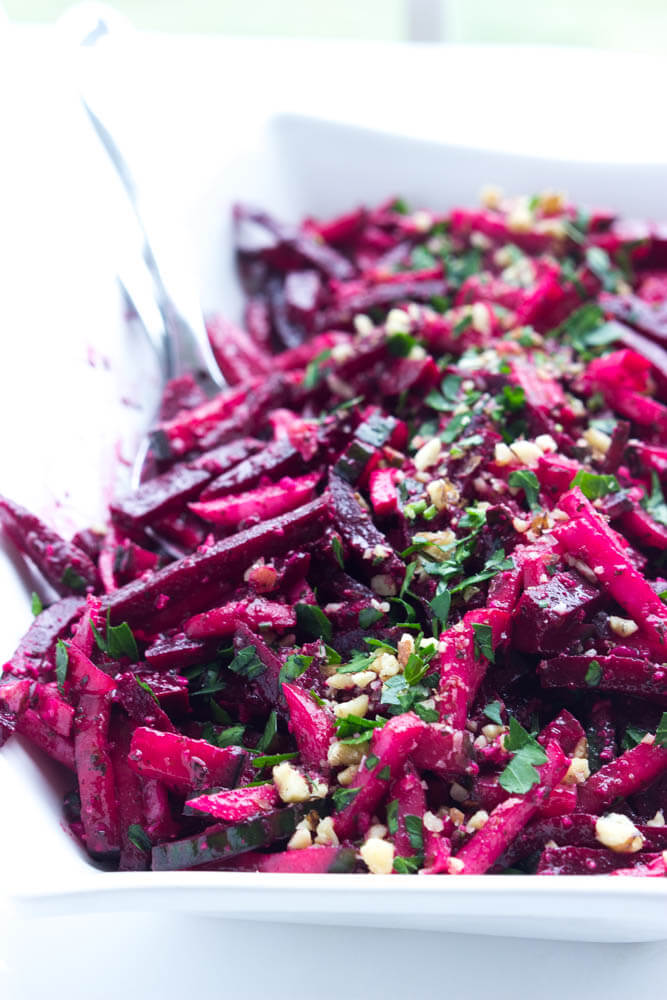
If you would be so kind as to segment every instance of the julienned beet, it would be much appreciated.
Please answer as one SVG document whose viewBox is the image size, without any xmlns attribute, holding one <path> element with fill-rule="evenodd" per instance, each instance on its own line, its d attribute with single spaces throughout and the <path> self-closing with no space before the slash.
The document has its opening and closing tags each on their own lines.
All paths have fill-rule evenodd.
<svg viewBox="0 0 667 1000">
<path fill-rule="evenodd" d="M 106 532 L 82 531 L 69 542 L 15 502 L 0 499 L 0 517 L 6 534 L 62 596 L 44 611 L 35 595 L 35 621 L 4 670 L 0 687 L 0 743 L 18 731 L 73 773 L 65 815 L 91 856 L 126 870 L 196 868 L 273 872 L 626 874 L 663 877 L 667 872 L 667 579 L 663 578 L 667 533 L 667 233 L 660 226 L 629 224 L 608 211 L 583 212 L 555 193 L 510 199 L 489 188 L 482 208 L 411 212 L 400 200 L 292 228 L 246 205 L 235 208 L 239 274 L 248 295 L 244 331 L 218 316 L 209 322 L 209 337 L 229 387 L 208 401 L 190 377 L 170 383 L 153 437 L 153 475 L 133 494 L 112 503 Z"/>
</svg>

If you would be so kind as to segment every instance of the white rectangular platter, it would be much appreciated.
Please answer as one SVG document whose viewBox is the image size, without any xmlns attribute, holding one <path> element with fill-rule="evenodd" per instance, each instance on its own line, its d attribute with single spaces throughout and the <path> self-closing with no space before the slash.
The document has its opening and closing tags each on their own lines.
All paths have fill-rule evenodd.
<svg viewBox="0 0 667 1000">
<path fill-rule="evenodd" d="M 17 908 L 32 914 L 135 910 L 169 910 L 262 920 L 410 928 L 593 941 L 629 941 L 667 938 L 667 883 L 656 879 L 493 877 L 300 876 L 235 873 L 110 873 L 97 870 L 66 831 L 60 814 L 64 775 L 17 739 L 0 752 L 0 880 Z M 188 235 L 189 261 L 205 310 L 221 309 L 238 319 L 241 299 L 234 272 L 229 225 L 230 205 L 237 199 L 251 200 L 292 221 L 306 214 L 323 215 L 399 193 L 413 205 L 442 209 L 474 201 L 483 182 L 492 181 L 515 193 L 562 187 L 583 204 L 608 205 L 633 216 L 667 216 L 663 197 L 666 168 L 662 163 L 601 163 L 531 157 L 451 145 L 314 118 L 284 114 L 273 117 L 246 150 L 233 155 L 219 138 L 202 147 L 208 169 L 182 179 L 181 222 Z M 49 346 L 49 330 L 35 329 L 34 339 L 16 344 L 12 365 L 0 369 L 0 416 L 9 433 L 0 489 L 50 517 L 65 531 L 100 516 L 114 480 L 110 468 L 120 449 L 129 458 L 133 433 L 145 418 L 145 398 L 150 362 L 135 335 L 125 334 L 113 291 L 113 276 L 106 273 L 97 284 L 98 295 L 80 300 L 69 324 L 62 312 L 54 317 L 57 329 L 69 331 L 60 351 Z M 4 611 L 0 621 L 0 654 L 7 657 L 29 621 L 30 578 L 7 548 L 0 548 L 0 582 Z M 36 355 L 47 359 L 31 382 L 27 374 Z"/>
</svg>

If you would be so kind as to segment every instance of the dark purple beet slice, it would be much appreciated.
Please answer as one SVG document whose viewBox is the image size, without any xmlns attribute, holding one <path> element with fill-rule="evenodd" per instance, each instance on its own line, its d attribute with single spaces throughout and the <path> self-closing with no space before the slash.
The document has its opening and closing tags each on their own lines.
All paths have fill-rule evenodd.
<svg viewBox="0 0 667 1000">
<path fill-rule="evenodd" d="M 67 635 L 72 625 L 81 614 L 86 604 L 83 598 L 68 597 L 57 601 L 38 615 L 31 624 L 27 632 L 21 640 L 9 663 L 10 671 L 19 676 L 26 672 L 35 677 L 52 669 L 54 651 L 57 640 Z"/>
<path fill-rule="evenodd" d="M 188 501 L 197 496 L 211 477 L 211 473 L 203 469 L 193 468 L 183 465 L 177 465 L 164 473 L 144 483 L 131 494 L 112 503 L 110 508 L 113 519 L 122 529 L 132 532 L 145 527 L 169 513 L 182 509 Z"/>
<path fill-rule="evenodd" d="M 76 594 L 83 595 L 90 589 L 95 590 L 99 583 L 97 569 L 86 553 L 61 537 L 39 518 L 21 506 L 6 498 L 0 496 L 0 521 L 6 533 L 23 554 L 29 558 L 60 595 Z"/>
<path fill-rule="evenodd" d="M 303 507 L 227 538 L 200 552 L 185 557 L 165 567 L 146 580 L 137 580 L 102 598 L 102 609 L 110 611 L 112 623 L 126 622 L 146 628 L 152 617 L 170 602 L 186 598 L 190 613 L 206 610 L 208 596 L 201 586 L 218 582 L 231 585 L 238 581 L 243 570 L 261 556 L 282 555 L 292 548 L 301 546 L 316 539 L 322 532 L 329 518 L 328 506 L 325 498 L 321 498 Z"/>
</svg>

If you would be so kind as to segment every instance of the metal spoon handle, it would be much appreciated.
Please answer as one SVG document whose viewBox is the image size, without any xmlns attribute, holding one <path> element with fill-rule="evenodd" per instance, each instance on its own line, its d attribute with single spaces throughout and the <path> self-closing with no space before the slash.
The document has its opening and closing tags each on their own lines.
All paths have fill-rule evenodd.
<svg viewBox="0 0 667 1000">
<path fill-rule="evenodd" d="M 191 372 L 209 390 L 226 385 L 211 350 L 202 316 L 194 295 L 183 296 L 182 292 L 167 287 L 155 243 L 149 236 L 144 214 L 141 210 L 138 190 L 131 171 L 112 133 L 90 70 L 91 50 L 108 43 L 115 34 L 128 31 L 125 21 L 113 11 L 100 4 L 83 5 L 67 15 L 65 19 L 67 33 L 85 59 L 79 59 L 77 83 L 82 104 L 120 183 L 131 211 L 126 214 L 125 225 L 135 230 L 128 234 L 128 246 L 134 247 L 118 265 L 119 280 L 136 311 L 158 355 L 165 381 Z"/>
</svg>

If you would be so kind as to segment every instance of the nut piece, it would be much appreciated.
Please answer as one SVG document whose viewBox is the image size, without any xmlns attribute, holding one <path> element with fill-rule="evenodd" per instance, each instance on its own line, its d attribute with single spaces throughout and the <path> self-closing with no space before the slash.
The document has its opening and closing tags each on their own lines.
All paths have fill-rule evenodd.
<svg viewBox="0 0 667 1000">
<path fill-rule="evenodd" d="M 357 687 L 362 688 L 367 687 L 370 683 L 376 679 L 376 675 L 373 671 L 369 670 L 367 671 L 362 671 L 351 675 L 354 680 Z"/>
<path fill-rule="evenodd" d="M 652 819 L 648 821 L 646 825 L 652 827 L 665 827 L 665 819 L 664 814 L 662 810 L 658 810 Z"/>
<path fill-rule="evenodd" d="M 315 844 L 321 844 L 337 846 L 340 844 L 334 828 L 332 817 L 326 817 L 317 824 L 315 840 Z"/>
<path fill-rule="evenodd" d="M 312 843 L 310 828 L 307 820 L 302 820 L 297 826 L 294 833 L 287 844 L 287 850 L 302 849 L 310 847 Z"/>
<path fill-rule="evenodd" d="M 468 799 L 469 795 L 468 790 L 455 781 L 450 788 L 450 796 L 454 801 L 462 803 Z"/>
<path fill-rule="evenodd" d="M 622 637 L 629 637 L 638 631 L 638 625 L 632 620 L 623 618 L 618 616 L 611 615 L 608 620 L 610 628 L 614 633 Z"/>
<path fill-rule="evenodd" d="M 536 467 L 540 459 L 543 455 L 543 451 L 538 445 L 531 441 L 523 440 L 517 440 L 510 446 L 510 450 L 519 461 L 530 467 Z"/>
<path fill-rule="evenodd" d="M 535 443 L 544 453 L 557 453 L 558 447 L 556 442 L 551 435 L 547 434 L 536 436 Z"/>
<path fill-rule="evenodd" d="M 378 676 L 384 681 L 399 673 L 401 668 L 398 658 L 390 653 L 383 652 L 378 656 L 376 656 L 370 665 L 370 668 L 375 671 Z"/>
<path fill-rule="evenodd" d="M 334 706 L 335 715 L 339 718 L 344 718 L 350 715 L 355 715 L 363 718 L 368 710 L 369 704 L 369 698 L 365 693 L 359 696 L 346 702 L 340 703 Z"/>
<path fill-rule="evenodd" d="M 356 333 L 360 336 L 366 336 L 373 332 L 375 327 L 373 322 L 368 315 L 361 313 L 355 316 L 353 321 Z"/>
<path fill-rule="evenodd" d="M 502 199 L 503 193 L 500 187 L 490 184 L 485 184 L 480 191 L 480 200 L 483 205 L 490 209 L 499 209 Z"/>
<path fill-rule="evenodd" d="M 343 770 L 337 775 L 337 780 L 340 785 L 345 787 L 351 784 L 357 776 L 358 770 L 358 764 L 351 764 Z"/>
<path fill-rule="evenodd" d="M 644 839 L 641 833 L 628 817 L 622 814 L 612 813 L 597 819 L 595 827 L 595 835 L 597 840 L 606 847 L 617 853 L 634 853 L 642 849 Z"/>
<path fill-rule="evenodd" d="M 512 232 L 521 233 L 529 232 L 533 226 L 534 220 L 533 215 L 527 204 L 521 203 L 513 208 L 506 218 L 506 222 L 507 226 Z"/>
<path fill-rule="evenodd" d="M 490 743 L 507 731 L 506 727 L 503 725 L 494 724 L 490 723 L 482 727 L 482 733 Z"/>
<path fill-rule="evenodd" d="M 408 633 L 404 633 L 401 637 L 398 643 L 398 665 L 404 668 L 415 649 L 414 637 Z"/>
<path fill-rule="evenodd" d="M 376 874 L 390 874 L 393 868 L 394 850 L 394 846 L 389 842 L 376 837 L 368 839 L 360 848 L 360 852 L 362 859 L 371 873 Z"/>
<path fill-rule="evenodd" d="M 435 833 L 441 833 L 444 828 L 444 824 L 443 820 L 432 812 L 426 811 L 424 814 L 423 821 L 424 827 L 429 831 Z"/>
<path fill-rule="evenodd" d="M 428 468 L 434 465 L 438 462 L 442 448 L 442 443 L 439 438 L 431 438 L 418 450 L 414 457 L 414 462 L 415 466 L 419 471 L 423 471 Z"/>
<path fill-rule="evenodd" d="M 489 813 L 482 809 L 474 813 L 466 825 L 466 830 L 468 833 L 472 833 L 476 831 L 481 830 L 489 819 Z"/>
<path fill-rule="evenodd" d="M 390 310 L 387 316 L 385 324 L 386 331 L 389 335 L 404 333 L 409 333 L 412 325 L 409 317 L 406 311 L 402 309 L 395 308 Z"/>
<path fill-rule="evenodd" d="M 327 678 L 326 683 L 327 686 L 335 690 L 348 690 L 353 688 L 356 686 L 355 675 L 338 673 L 336 673 Z"/>
<path fill-rule="evenodd" d="M 583 437 L 592 449 L 602 454 L 606 454 L 611 444 L 611 437 L 602 431 L 594 427 L 590 427 L 583 432 Z"/>
<path fill-rule="evenodd" d="M 329 765 L 333 767 L 342 766 L 347 766 L 351 764 L 359 764 L 367 751 L 368 747 L 367 743 L 356 745 L 347 744 L 337 741 L 332 741 L 329 746 L 327 756 L 327 761 Z"/>
<path fill-rule="evenodd" d="M 484 303 L 480 302 L 476 302 L 471 307 L 471 325 L 474 330 L 484 335 L 490 334 L 491 330 L 491 324 L 490 311 Z"/>
<path fill-rule="evenodd" d="M 444 510 L 449 506 L 457 506 L 460 500 L 460 492 L 456 486 L 446 479 L 436 479 L 427 484 L 426 490 L 432 504 L 440 511 Z"/>
<path fill-rule="evenodd" d="M 370 584 L 373 591 L 380 596 L 387 596 L 391 597 L 397 595 L 397 586 L 393 578 L 390 574 L 377 574 L 371 578 Z"/>
<path fill-rule="evenodd" d="M 572 784 L 581 784 L 589 778 L 590 774 L 589 764 L 587 758 L 573 758 L 570 762 L 568 770 L 562 780 L 563 784 L 569 785 Z"/>
<path fill-rule="evenodd" d="M 327 792 L 327 785 L 317 780 L 309 783 L 303 775 L 286 760 L 272 768 L 273 780 L 282 801 L 286 803 L 302 802 L 314 798 L 323 798 Z"/>
<path fill-rule="evenodd" d="M 566 207 L 566 198 L 565 193 L 551 190 L 546 190 L 539 195 L 538 202 L 540 208 L 545 215 L 555 215 L 563 213 Z"/>
<path fill-rule="evenodd" d="M 503 443 L 496 443 L 494 451 L 494 460 L 497 465 L 502 466 L 510 464 L 513 459 L 512 453 L 507 445 Z"/>
</svg>

